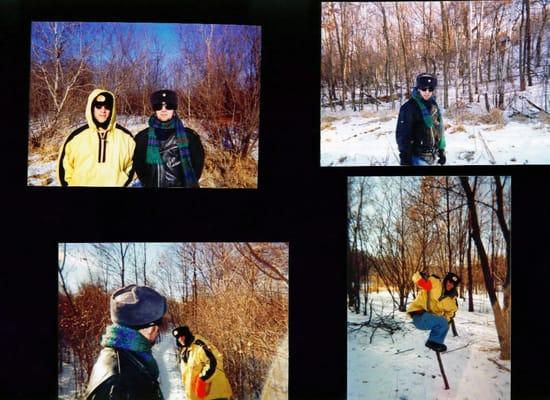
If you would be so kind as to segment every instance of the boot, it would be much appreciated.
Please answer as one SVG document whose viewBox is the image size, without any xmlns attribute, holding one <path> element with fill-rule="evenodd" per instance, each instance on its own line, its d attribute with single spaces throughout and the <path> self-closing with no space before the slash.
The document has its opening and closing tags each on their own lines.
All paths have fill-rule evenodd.
<svg viewBox="0 0 550 400">
<path fill-rule="evenodd" d="M 447 349 L 446 345 L 434 342 L 435 341 L 428 340 L 425 344 L 425 346 L 437 352 L 443 352 L 447 350 Z"/>
</svg>

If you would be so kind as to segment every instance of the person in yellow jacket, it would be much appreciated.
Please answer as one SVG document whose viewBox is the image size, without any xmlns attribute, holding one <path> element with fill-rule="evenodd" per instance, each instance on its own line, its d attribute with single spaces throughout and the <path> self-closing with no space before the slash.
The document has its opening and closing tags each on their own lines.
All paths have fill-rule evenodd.
<svg viewBox="0 0 550 400">
<path fill-rule="evenodd" d="M 427 274 L 416 272 L 412 278 L 413 282 L 421 289 L 416 298 L 407 309 L 407 313 L 412 317 L 413 323 L 417 329 L 426 330 L 430 330 L 428 341 L 424 344 L 431 349 L 439 352 L 447 350 L 444 341 L 449 328 L 449 324 L 451 320 L 455 315 L 458 308 L 457 298 L 458 296 L 456 288 L 460 282 L 459 278 L 456 274 L 449 272 L 442 281 L 437 275 L 428 276 Z"/>
<path fill-rule="evenodd" d="M 220 352 L 210 343 L 203 337 L 194 334 L 190 331 L 189 327 L 184 325 L 174 329 L 172 333 L 176 339 L 176 343 L 179 349 L 181 361 L 180 365 L 182 380 L 188 400 L 229 400 L 232 395 L 232 389 L 223 369 L 223 358 Z"/>
<path fill-rule="evenodd" d="M 102 89 L 94 89 L 88 97 L 85 113 L 87 124 L 76 129 L 66 138 L 59 154 L 57 174 L 59 183 L 63 186 L 104 186 L 117 187 L 127 186 L 133 178 L 132 160 L 135 147 L 135 142 L 133 136 L 127 129 L 116 123 L 116 117 L 115 98 L 112 92 Z"/>
</svg>

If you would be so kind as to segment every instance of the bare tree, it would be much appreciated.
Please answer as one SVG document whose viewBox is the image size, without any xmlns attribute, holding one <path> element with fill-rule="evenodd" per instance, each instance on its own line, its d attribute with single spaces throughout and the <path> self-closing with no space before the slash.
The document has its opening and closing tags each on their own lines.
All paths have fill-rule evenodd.
<svg viewBox="0 0 550 400">
<path fill-rule="evenodd" d="M 465 193 L 467 200 L 472 226 L 472 236 L 475 243 L 480 260 L 487 292 L 489 296 L 495 318 L 495 323 L 501 348 L 501 359 L 506 360 L 510 360 L 510 333 L 509 318 L 505 315 L 505 311 L 501 309 L 498 299 L 495 292 L 494 285 L 490 271 L 489 260 L 483 243 L 481 237 L 482 233 L 480 228 L 475 196 L 476 186 L 476 179 L 474 179 L 474 184 L 472 188 L 467 177 L 460 177 L 460 181 Z"/>
<path fill-rule="evenodd" d="M 41 113 L 45 120 L 43 131 L 48 140 L 61 125 L 61 118 L 71 118 L 72 110 L 68 110 L 68 104 L 72 101 L 73 97 L 90 87 L 89 74 L 89 60 L 91 48 L 80 23 L 52 22 L 34 22 L 32 26 L 31 55 L 31 90 L 34 94 L 31 103 L 31 116 Z"/>
</svg>

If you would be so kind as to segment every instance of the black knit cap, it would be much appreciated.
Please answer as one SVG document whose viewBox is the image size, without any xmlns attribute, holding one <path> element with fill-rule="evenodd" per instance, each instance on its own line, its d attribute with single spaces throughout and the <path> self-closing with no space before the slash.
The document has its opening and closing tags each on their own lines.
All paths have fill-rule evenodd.
<svg viewBox="0 0 550 400">
<path fill-rule="evenodd" d="M 194 338 L 193 334 L 192 333 L 187 325 L 186 325 L 175 328 L 172 332 L 173 336 L 175 337 L 177 342 L 178 346 L 181 346 L 178 340 L 177 339 L 182 336 L 186 337 L 185 338 L 185 345 L 188 346 L 193 342 Z"/>
<path fill-rule="evenodd" d="M 178 101 L 176 92 L 169 90 L 163 89 L 165 90 L 160 90 L 152 93 L 150 97 L 151 104 L 154 110 L 158 110 L 162 108 L 162 104 L 166 104 L 167 109 L 171 109 L 176 110 L 177 108 Z"/>
<path fill-rule="evenodd" d="M 167 308 L 166 298 L 150 287 L 131 284 L 117 290 L 111 295 L 110 306 L 111 318 L 114 323 L 136 329 L 138 329 L 158 324 L 166 312 Z"/>
<path fill-rule="evenodd" d="M 437 79 L 434 75 L 427 73 L 422 73 L 424 74 L 419 74 L 416 78 L 416 86 L 417 88 L 430 87 L 435 88 L 437 85 Z"/>
<path fill-rule="evenodd" d="M 450 272 L 446 274 L 443 281 L 444 283 L 448 281 L 449 281 L 454 284 L 455 287 L 459 285 L 460 283 L 460 278 L 455 274 L 451 272 Z"/>
<path fill-rule="evenodd" d="M 92 102 L 92 107 L 99 106 L 99 107 L 103 105 L 110 110 L 112 110 L 114 100 L 112 95 L 110 93 L 106 92 L 101 92 L 96 96 Z"/>
</svg>

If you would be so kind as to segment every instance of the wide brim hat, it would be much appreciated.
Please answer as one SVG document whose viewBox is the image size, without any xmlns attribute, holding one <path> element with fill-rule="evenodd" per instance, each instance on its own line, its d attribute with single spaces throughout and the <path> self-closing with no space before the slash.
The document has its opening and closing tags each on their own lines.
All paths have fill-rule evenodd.
<svg viewBox="0 0 550 400">
<path fill-rule="evenodd" d="M 167 310 L 167 303 L 166 298 L 152 288 L 145 286 L 139 286 L 131 284 L 117 290 L 111 295 L 110 306 L 111 320 L 117 324 L 129 327 L 139 328 L 154 324 L 161 320 Z"/>
</svg>

